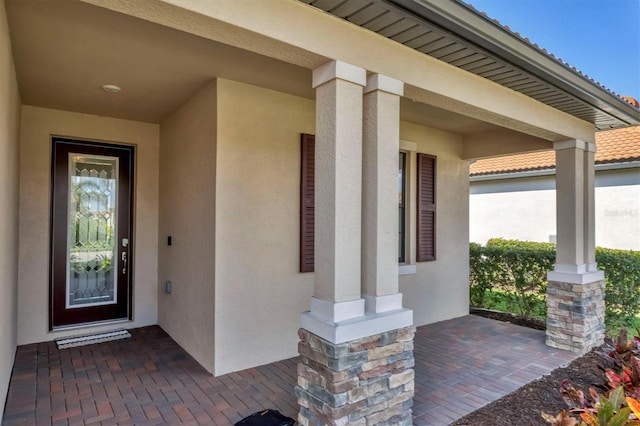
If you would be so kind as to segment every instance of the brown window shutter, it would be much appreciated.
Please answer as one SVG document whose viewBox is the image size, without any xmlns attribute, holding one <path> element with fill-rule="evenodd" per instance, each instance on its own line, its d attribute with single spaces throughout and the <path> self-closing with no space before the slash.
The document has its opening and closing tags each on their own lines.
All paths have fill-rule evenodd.
<svg viewBox="0 0 640 426">
<path fill-rule="evenodd" d="M 417 214 L 417 247 L 416 260 L 419 262 L 436 260 L 436 157 L 418 153 L 417 156 L 417 205 L 418 209 Z"/>
<path fill-rule="evenodd" d="M 314 190 L 315 186 L 315 136 L 308 134 L 301 134 L 301 175 L 300 198 L 300 272 L 314 272 L 314 204 L 315 194 Z"/>
</svg>

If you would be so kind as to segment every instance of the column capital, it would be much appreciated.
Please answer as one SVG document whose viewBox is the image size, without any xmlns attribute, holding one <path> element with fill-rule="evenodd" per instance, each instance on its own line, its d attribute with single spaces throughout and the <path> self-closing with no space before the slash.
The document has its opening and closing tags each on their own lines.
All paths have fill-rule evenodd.
<svg viewBox="0 0 640 426">
<path fill-rule="evenodd" d="M 402 81 L 380 74 L 373 74 L 368 76 L 366 85 L 364 91 L 365 94 L 372 92 L 377 90 L 400 96 L 402 96 L 404 92 L 404 84 Z"/>
<path fill-rule="evenodd" d="M 553 147 L 555 151 L 566 149 L 577 149 L 584 150 L 591 149 L 587 146 L 594 145 L 595 150 L 595 144 L 591 144 L 587 142 L 577 139 L 572 139 L 570 140 L 554 142 Z"/>
<path fill-rule="evenodd" d="M 333 80 L 338 79 L 350 82 L 364 87 L 366 84 L 366 70 L 348 63 L 336 60 L 329 62 L 314 69 L 312 75 L 312 87 L 315 88 Z"/>
</svg>

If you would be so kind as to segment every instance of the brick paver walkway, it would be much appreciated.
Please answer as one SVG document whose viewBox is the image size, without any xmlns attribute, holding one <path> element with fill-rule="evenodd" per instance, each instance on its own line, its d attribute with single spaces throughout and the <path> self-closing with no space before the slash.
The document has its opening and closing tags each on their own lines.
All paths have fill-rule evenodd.
<svg viewBox="0 0 640 426">
<path fill-rule="evenodd" d="M 292 391 L 297 379 L 295 358 L 218 377 L 211 376 L 158 327 L 154 326 L 131 330 L 131 339 L 61 350 L 52 342 L 22 346 L 18 348 L 2 425 L 103 425 L 204 424 L 229 425 L 262 408 L 274 408 L 296 419 L 297 403 Z M 414 424 L 419 425 L 445 425 L 466 414 L 573 359 L 574 355 L 544 347 L 544 333 L 475 316 L 468 316 L 418 328 L 415 341 L 416 377 L 416 395 L 414 399 Z"/>
</svg>

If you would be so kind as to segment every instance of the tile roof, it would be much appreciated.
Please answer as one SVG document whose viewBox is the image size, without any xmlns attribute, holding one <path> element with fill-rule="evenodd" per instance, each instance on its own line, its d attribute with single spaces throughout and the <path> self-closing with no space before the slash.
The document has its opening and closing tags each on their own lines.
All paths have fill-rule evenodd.
<svg viewBox="0 0 640 426">
<path fill-rule="evenodd" d="M 621 96 L 618 96 L 637 109 L 640 109 L 640 102 L 636 99 L 632 97 L 619 95 Z"/>
<path fill-rule="evenodd" d="M 596 133 L 597 152 L 595 158 L 596 164 L 619 163 L 640 160 L 640 125 L 626 128 L 604 131 Z M 552 169 L 555 167 L 555 154 L 554 150 L 549 150 L 478 160 L 470 166 L 470 175 L 475 176 Z"/>
</svg>

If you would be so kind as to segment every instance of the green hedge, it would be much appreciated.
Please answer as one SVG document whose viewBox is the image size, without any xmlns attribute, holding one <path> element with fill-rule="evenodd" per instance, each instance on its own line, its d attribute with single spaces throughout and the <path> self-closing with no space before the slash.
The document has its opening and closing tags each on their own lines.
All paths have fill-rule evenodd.
<svg viewBox="0 0 640 426">
<path fill-rule="evenodd" d="M 470 243 L 470 302 L 472 306 L 490 308 L 496 308 L 496 300 L 500 300 L 503 309 L 523 317 L 544 317 L 546 313 L 546 275 L 553 267 L 555 260 L 555 245 L 551 243 L 526 242 L 514 240 L 490 239 L 485 246 Z M 634 251 L 596 248 L 596 259 L 599 269 L 604 270 L 606 279 L 606 322 L 612 326 L 632 322 L 640 311 L 640 252 Z"/>
<path fill-rule="evenodd" d="M 621 326 L 630 324 L 640 312 L 640 251 L 620 250 L 601 248 L 596 248 L 596 260 L 598 268 L 605 272 L 606 288 L 606 320 L 608 324 Z"/>
</svg>

